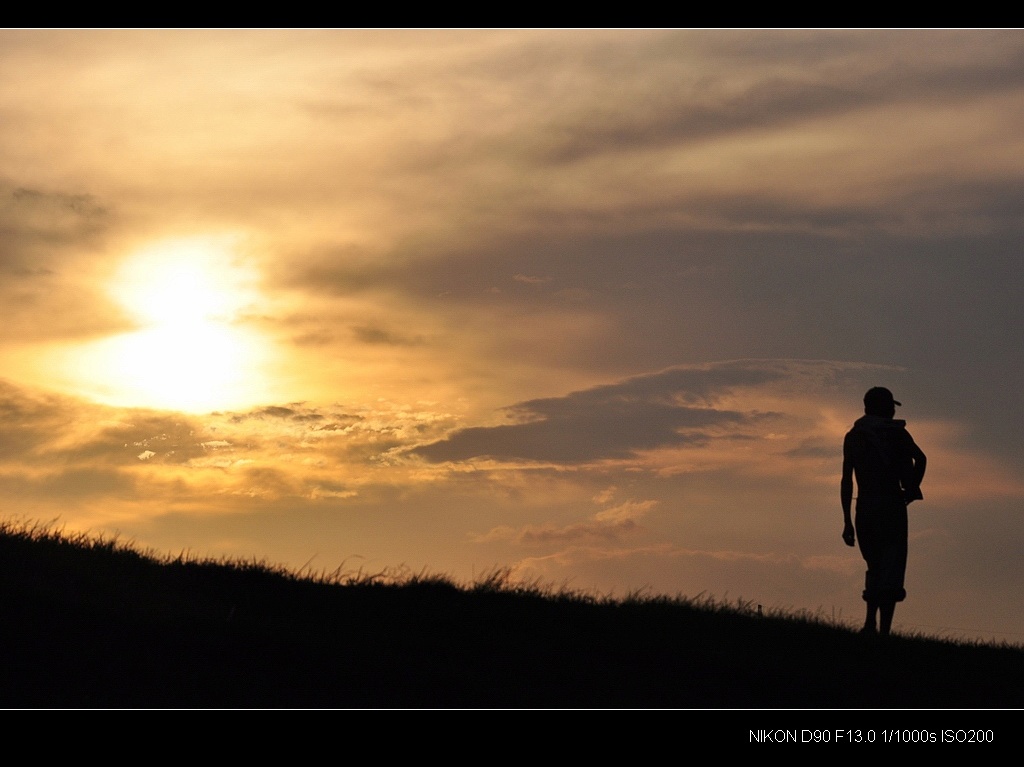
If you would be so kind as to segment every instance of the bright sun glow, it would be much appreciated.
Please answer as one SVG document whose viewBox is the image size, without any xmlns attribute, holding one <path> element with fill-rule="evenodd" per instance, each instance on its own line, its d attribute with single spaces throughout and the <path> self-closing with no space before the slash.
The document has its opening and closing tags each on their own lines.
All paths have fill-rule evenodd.
<svg viewBox="0 0 1024 767">
<path fill-rule="evenodd" d="M 242 407 L 256 403 L 266 394 L 260 369 L 266 355 L 266 345 L 255 332 L 240 325 L 241 316 L 259 300 L 254 272 L 231 259 L 230 243 L 210 238 L 169 241 L 136 254 L 125 261 L 108 288 L 112 296 L 140 326 L 137 331 L 95 342 L 74 352 L 74 374 L 97 397 L 112 404 L 176 409 L 193 412 Z"/>
</svg>

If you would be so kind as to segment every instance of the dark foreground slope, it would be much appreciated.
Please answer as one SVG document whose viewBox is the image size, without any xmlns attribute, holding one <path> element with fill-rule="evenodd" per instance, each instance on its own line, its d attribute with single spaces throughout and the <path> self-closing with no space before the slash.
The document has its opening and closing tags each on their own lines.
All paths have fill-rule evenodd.
<svg viewBox="0 0 1024 767">
<path fill-rule="evenodd" d="M 832 708 L 1000 708 L 1024 706 L 1024 651 L 1016 648 L 960 645 L 904 636 L 870 642 L 846 630 L 809 620 L 751 616 L 738 611 L 671 600 L 638 599 L 615 602 L 511 586 L 498 577 L 462 589 L 440 578 L 413 578 L 397 584 L 370 577 L 340 582 L 301 578 L 260 565 L 155 559 L 113 542 L 8 526 L 0 530 L 0 707 L 533 707 Z"/>
</svg>

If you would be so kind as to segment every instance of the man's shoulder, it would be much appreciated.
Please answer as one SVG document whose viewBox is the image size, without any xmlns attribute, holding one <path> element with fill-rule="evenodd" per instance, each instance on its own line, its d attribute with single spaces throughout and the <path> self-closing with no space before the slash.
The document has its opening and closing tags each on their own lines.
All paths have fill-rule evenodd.
<svg viewBox="0 0 1024 767">
<path fill-rule="evenodd" d="M 865 443 L 866 435 L 863 431 L 855 426 L 845 433 L 843 445 L 845 455 L 851 455 L 861 451 Z"/>
<path fill-rule="evenodd" d="M 914 444 L 914 439 L 909 430 L 905 427 L 905 421 L 903 425 L 900 429 L 895 430 L 896 438 L 910 444 Z"/>
<path fill-rule="evenodd" d="M 902 437 L 903 443 L 905 447 L 923 455 L 923 452 L 917 444 L 909 431 L 904 430 Z"/>
</svg>

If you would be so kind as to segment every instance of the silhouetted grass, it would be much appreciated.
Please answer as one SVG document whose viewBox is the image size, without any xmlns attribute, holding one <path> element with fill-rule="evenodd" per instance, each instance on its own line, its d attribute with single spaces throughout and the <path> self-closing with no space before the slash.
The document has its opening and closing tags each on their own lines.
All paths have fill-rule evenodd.
<svg viewBox="0 0 1024 767">
<path fill-rule="evenodd" d="M 942 641 L 921 636 L 866 639 L 820 615 L 773 612 L 759 617 L 749 604 L 634 594 L 618 599 L 511 580 L 508 570 L 496 569 L 466 585 L 429 573 L 355 571 L 300 575 L 259 561 L 202 560 L 186 556 L 161 557 L 112 538 L 64 533 L 49 526 L 0 522 L 0 705 L 7 707 L 367 707 L 924 708 L 1016 708 L 1024 704 L 1024 651 L 1018 647 Z"/>
</svg>

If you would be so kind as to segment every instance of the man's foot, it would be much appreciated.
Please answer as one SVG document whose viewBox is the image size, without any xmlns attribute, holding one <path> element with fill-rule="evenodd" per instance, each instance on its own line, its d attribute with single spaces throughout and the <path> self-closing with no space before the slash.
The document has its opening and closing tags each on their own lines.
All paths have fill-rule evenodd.
<svg viewBox="0 0 1024 767">
<path fill-rule="evenodd" d="M 866 625 L 858 632 L 862 635 L 874 635 L 878 633 L 876 627 L 871 625 Z"/>
</svg>

